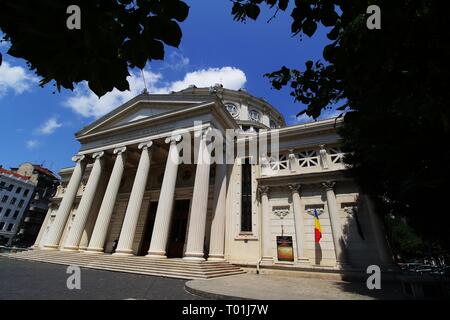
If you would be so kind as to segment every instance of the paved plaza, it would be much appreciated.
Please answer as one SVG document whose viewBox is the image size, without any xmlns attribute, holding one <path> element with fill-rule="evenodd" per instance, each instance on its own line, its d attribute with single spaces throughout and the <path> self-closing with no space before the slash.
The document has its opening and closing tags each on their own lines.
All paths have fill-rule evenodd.
<svg viewBox="0 0 450 320">
<path fill-rule="evenodd" d="M 164 300 L 231 299 L 235 298 L 248 299 L 302 300 L 306 299 L 333 300 L 337 299 L 352 300 L 385 299 L 405 299 L 400 286 L 392 283 L 382 284 L 382 290 L 368 290 L 364 281 L 350 283 L 339 281 L 298 277 L 289 277 L 273 275 L 263 275 L 247 274 L 208 280 L 185 280 L 89 269 L 81 269 L 81 290 L 73 289 L 69 290 L 66 283 L 70 274 L 66 273 L 67 267 L 63 265 L 18 260 L 0 257 L 0 300 L 30 299 L 41 300 L 47 300 L 60 299 L 64 300 L 81 299 L 121 300 L 126 299 Z"/>
<path fill-rule="evenodd" d="M 70 274 L 66 274 L 67 266 L 54 264 L 25 261 L 0 257 L 0 300 L 32 299 L 41 300 L 49 300 L 60 299 L 64 300 L 83 299 L 119 300 L 128 299 L 173 300 L 199 299 L 185 291 L 184 287 L 186 280 L 157 277 L 89 269 L 81 269 L 81 289 L 68 290 L 66 283 Z"/>
</svg>

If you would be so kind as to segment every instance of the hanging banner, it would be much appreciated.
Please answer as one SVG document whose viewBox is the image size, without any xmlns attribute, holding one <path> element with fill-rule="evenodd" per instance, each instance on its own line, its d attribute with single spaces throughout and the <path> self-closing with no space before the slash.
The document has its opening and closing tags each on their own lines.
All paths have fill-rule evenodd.
<svg viewBox="0 0 450 320">
<path fill-rule="evenodd" d="M 277 242 L 277 251 L 278 261 L 286 261 L 293 262 L 294 260 L 294 256 L 293 245 L 292 236 L 277 236 L 276 240 Z"/>
</svg>

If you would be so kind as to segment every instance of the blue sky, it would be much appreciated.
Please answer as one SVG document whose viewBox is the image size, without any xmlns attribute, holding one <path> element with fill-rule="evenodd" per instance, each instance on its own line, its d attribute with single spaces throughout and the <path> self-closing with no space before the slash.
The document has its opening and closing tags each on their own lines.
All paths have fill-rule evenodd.
<svg viewBox="0 0 450 320">
<path fill-rule="evenodd" d="M 286 12 L 279 12 L 276 18 L 267 23 L 274 11 L 268 9 L 262 11 L 258 21 L 249 21 L 244 24 L 233 21 L 231 14 L 232 1 L 224 0 L 207 1 L 201 0 L 184 0 L 191 6 L 189 17 L 181 25 L 183 32 L 183 38 L 179 49 L 166 47 L 166 59 L 149 63 L 145 70 L 147 85 L 151 92 L 165 92 L 182 88 L 192 83 L 202 86 L 208 86 L 220 82 L 233 89 L 244 87 L 254 96 L 263 97 L 283 113 L 288 124 L 294 124 L 298 122 L 293 116 L 303 108 L 300 104 L 294 102 L 287 89 L 279 91 L 271 89 L 268 79 L 263 77 L 264 73 L 277 70 L 282 66 L 303 68 L 305 60 L 321 58 L 322 47 L 326 42 L 323 30 L 320 36 L 312 39 L 304 38 L 301 42 L 298 37 L 292 38 L 290 32 L 290 9 Z M 71 158 L 79 150 L 79 144 L 74 137 L 74 133 L 103 114 L 113 109 L 142 90 L 143 83 L 137 71 L 130 79 L 132 91 L 127 93 L 113 92 L 107 95 L 100 100 L 86 88 L 85 84 L 79 84 L 74 92 L 66 90 L 53 94 L 53 86 L 49 85 L 44 88 L 37 86 L 38 79 L 27 69 L 23 60 L 16 59 L 6 54 L 8 44 L 0 44 L 0 51 L 3 55 L 4 62 L 0 69 L 0 164 L 5 168 L 14 167 L 25 161 L 42 163 L 57 173 L 61 168 L 72 165 Z M 300 121 L 310 121 L 304 118 Z"/>
</svg>

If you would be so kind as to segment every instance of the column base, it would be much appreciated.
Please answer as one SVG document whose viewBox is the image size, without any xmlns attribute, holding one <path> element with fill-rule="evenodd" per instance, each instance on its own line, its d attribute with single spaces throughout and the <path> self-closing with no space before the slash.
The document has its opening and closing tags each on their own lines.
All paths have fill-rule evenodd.
<svg viewBox="0 0 450 320">
<path fill-rule="evenodd" d="M 269 257 L 265 256 L 267 257 L 262 257 L 260 264 L 261 265 L 272 265 L 274 264 L 274 260 L 273 257 Z"/>
<path fill-rule="evenodd" d="M 225 255 L 217 254 L 210 254 L 207 259 L 207 261 L 221 262 L 225 261 L 224 256 Z"/>
<path fill-rule="evenodd" d="M 59 249 L 59 245 L 46 245 L 41 249 L 46 250 L 57 250 Z"/>
<path fill-rule="evenodd" d="M 89 247 L 83 252 L 87 253 L 96 254 L 103 254 L 104 252 L 103 248 L 97 248 L 91 247 L 90 249 Z"/>
<path fill-rule="evenodd" d="M 310 264 L 309 258 L 303 257 L 299 257 L 298 259 L 297 257 L 296 264 L 304 266 L 309 266 Z"/>
<path fill-rule="evenodd" d="M 116 256 L 133 256 L 133 251 L 131 250 L 117 250 L 111 255 Z"/>
<path fill-rule="evenodd" d="M 147 253 L 146 257 L 154 259 L 167 259 L 166 252 L 164 251 L 148 251 L 148 255 Z"/>
<path fill-rule="evenodd" d="M 349 270 L 353 269 L 352 266 L 345 262 L 339 261 L 337 261 L 336 264 L 335 268 L 339 270 Z"/>
<path fill-rule="evenodd" d="M 186 252 L 183 258 L 183 260 L 201 261 L 205 261 L 204 254 L 205 253 Z"/>
<path fill-rule="evenodd" d="M 66 246 L 62 248 L 61 251 L 66 251 L 77 252 L 79 251 L 79 247 L 77 246 Z"/>
</svg>

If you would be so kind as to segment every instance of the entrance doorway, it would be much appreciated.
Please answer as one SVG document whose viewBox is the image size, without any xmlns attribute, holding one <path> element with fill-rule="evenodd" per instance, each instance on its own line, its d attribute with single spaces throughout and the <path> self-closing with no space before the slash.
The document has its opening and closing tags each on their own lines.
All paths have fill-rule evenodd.
<svg viewBox="0 0 450 320">
<path fill-rule="evenodd" d="M 186 236 L 188 217 L 190 205 L 190 200 L 176 200 L 174 204 L 171 227 L 168 246 L 167 255 L 168 258 L 179 258 L 183 257 L 183 252 Z"/>
<path fill-rule="evenodd" d="M 151 202 L 150 205 L 149 211 L 147 217 L 144 227 L 143 234 L 139 250 L 137 255 L 139 256 L 143 256 L 147 255 L 150 246 L 151 238 L 155 220 L 157 207 L 158 207 L 158 203 L 157 201 L 155 202 Z"/>
</svg>

